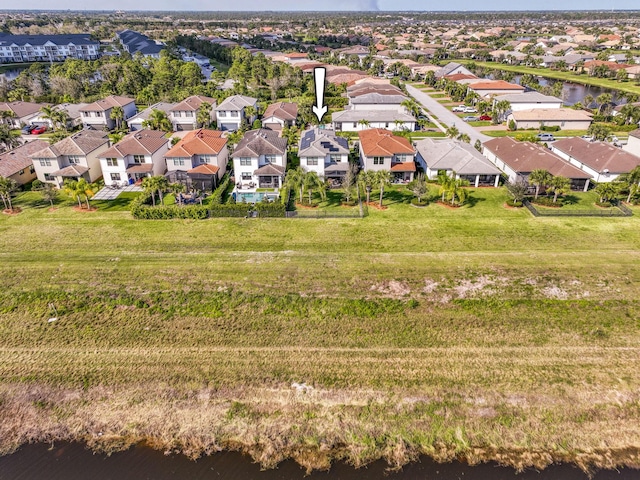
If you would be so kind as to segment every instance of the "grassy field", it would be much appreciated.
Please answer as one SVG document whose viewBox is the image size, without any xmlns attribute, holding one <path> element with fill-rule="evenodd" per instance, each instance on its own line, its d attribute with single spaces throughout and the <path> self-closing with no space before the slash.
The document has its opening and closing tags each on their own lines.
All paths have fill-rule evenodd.
<svg viewBox="0 0 640 480">
<path fill-rule="evenodd" d="M 323 468 L 339 457 L 359 466 L 380 457 L 399 466 L 424 452 L 442 461 L 460 457 L 472 462 L 493 459 L 507 464 L 544 466 L 554 461 L 572 461 L 584 466 L 638 465 L 640 405 L 640 300 L 640 209 L 630 218 L 533 218 L 526 209 L 506 209 L 504 189 L 472 189 L 468 206 L 453 210 L 433 202 L 423 209 L 410 206 L 411 194 L 399 185 L 388 190 L 382 211 L 371 206 L 365 219 L 221 219 L 202 221 L 134 221 L 126 210 L 127 197 L 112 208 L 100 203 L 96 212 L 75 212 L 66 201 L 52 212 L 30 192 L 17 200 L 25 209 L 17 216 L 0 215 L 0 405 L 0 450 L 7 452 L 27 441 L 82 440 L 96 448 L 117 449 L 145 439 L 157 448 L 197 455 L 228 448 L 245 450 L 268 467 L 289 456 L 309 468 Z M 326 201 L 341 209 L 334 195 Z"/>
</svg>

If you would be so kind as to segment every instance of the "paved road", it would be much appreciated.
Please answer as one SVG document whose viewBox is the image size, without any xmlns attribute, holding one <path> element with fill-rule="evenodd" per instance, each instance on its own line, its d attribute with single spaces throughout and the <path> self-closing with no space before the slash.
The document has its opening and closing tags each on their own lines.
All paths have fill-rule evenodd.
<svg viewBox="0 0 640 480">
<path fill-rule="evenodd" d="M 441 123 L 447 126 L 455 125 L 461 133 L 465 133 L 470 136 L 472 146 L 478 139 L 482 143 L 493 138 L 479 132 L 479 131 L 465 122 L 455 114 L 442 105 L 425 93 L 407 83 L 406 87 L 408 92 L 425 108 L 438 118 Z"/>
</svg>

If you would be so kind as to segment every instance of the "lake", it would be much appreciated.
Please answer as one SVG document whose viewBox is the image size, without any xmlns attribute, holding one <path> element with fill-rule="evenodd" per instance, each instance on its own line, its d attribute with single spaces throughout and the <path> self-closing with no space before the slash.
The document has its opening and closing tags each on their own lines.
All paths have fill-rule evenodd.
<svg viewBox="0 0 640 480">
<path fill-rule="evenodd" d="M 422 480 L 426 479 L 503 480 L 588 480 L 588 475 L 571 465 L 553 465 L 539 473 L 533 469 L 517 474 L 513 469 L 499 466 L 493 462 L 471 467 L 459 462 L 439 464 L 424 456 L 420 461 L 406 466 L 399 472 L 388 472 L 386 462 L 378 461 L 364 468 L 356 469 L 342 463 L 336 463 L 329 472 L 315 472 L 309 475 L 293 461 L 282 462 L 277 469 L 264 471 L 248 457 L 236 452 L 222 452 L 193 461 L 182 455 L 168 455 L 144 446 L 137 446 L 110 456 L 92 453 L 80 444 L 60 442 L 54 445 L 34 444 L 24 446 L 13 454 L 0 458 L 0 480 L 85 480 L 89 477 L 93 480 L 179 480 L 223 479 L 228 480 L 296 480 L 310 479 L 353 480 Z M 618 471 L 605 470 L 595 473 L 592 480 L 636 480 L 640 475 L 640 470 L 622 469 Z"/>
</svg>

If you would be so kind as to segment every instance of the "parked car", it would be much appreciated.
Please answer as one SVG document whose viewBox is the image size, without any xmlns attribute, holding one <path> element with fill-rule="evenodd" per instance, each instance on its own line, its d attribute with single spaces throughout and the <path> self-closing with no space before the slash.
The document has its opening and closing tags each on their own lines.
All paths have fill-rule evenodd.
<svg viewBox="0 0 640 480">
<path fill-rule="evenodd" d="M 31 133 L 34 128 L 35 130 L 36 126 L 34 125 L 26 125 L 21 129 L 22 134 L 27 135 Z"/>
<path fill-rule="evenodd" d="M 478 121 L 479 119 L 478 117 L 474 116 L 465 116 L 464 118 L 463 116 L 463 121 L 467 122 Z"/>
<path fill-rule="evenodd" d="M 492 119 L 492 117 L 488 115 L 484 114 L 486 115 L 482 115 L 478 118 L 482 121 L 491 121 Z"/>
<path fill-rule="evenodd" d="M 555 141 L 555 137 L 552 134 L 548 133 L 538 133 L 537 136 L 538 140 L 543 141 Z"/>
<path fill-rule="evenodd" d="M 477 109 L 473 107 L 469 106 L 466 106 L 463 111 L 463 113 L 477 113 Z"/>
<path fill-rule="evenodd" d="M 466 108 L 468 108 L 464 105 L 459 105 L 454 107 L 453 106 L 452 111 L 455 112 L 460 113 L 464 113 Z"/>
<path fill-rule="evenodd" d="M 33 135 L 38 135 L 44 133 L 47 129 L 47 127 L 45 126 L 41 126 L 34 128 L 30 133 Z"/>
<path fill-rule="evenodd" d="M 594 141 L 594 138 L 592 136 L 588 135 L 582 135 L 581 138 L 587 141 L 592 142 Z"/>
</svg>

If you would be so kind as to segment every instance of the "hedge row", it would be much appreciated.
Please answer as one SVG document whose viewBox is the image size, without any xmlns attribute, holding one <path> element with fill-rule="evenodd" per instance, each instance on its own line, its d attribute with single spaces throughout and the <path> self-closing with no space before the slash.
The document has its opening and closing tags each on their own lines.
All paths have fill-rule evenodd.
<svg viewBox="0 0 640 480">
<path fill-rule="evenodd" d="M 191 205 L 187 206 L 171 205 L 164 205 L 156 207 L 145 205 L 132 209 L 132 215 L 137 219 L 153 220 L 176 219 L 195 219 L 199 220 L 208 218 L 209 214 L 209 207 L 202 205 Z"/>
<path fill-rule="evenodd" d="M 276 202 L 268 203 L 263 202 L 255 204 L 255 210 L 257 213 L 258 217 L 286 217 L 286 207 L 284 204 Z"/>
<path fill-rule="evenodd" d="M 222 204 L 225 193 L 229 185 L 230 180 L 228 174 L 225 174 L 222 181 L 212 194 L 210 204 Z"/>
</svg>

